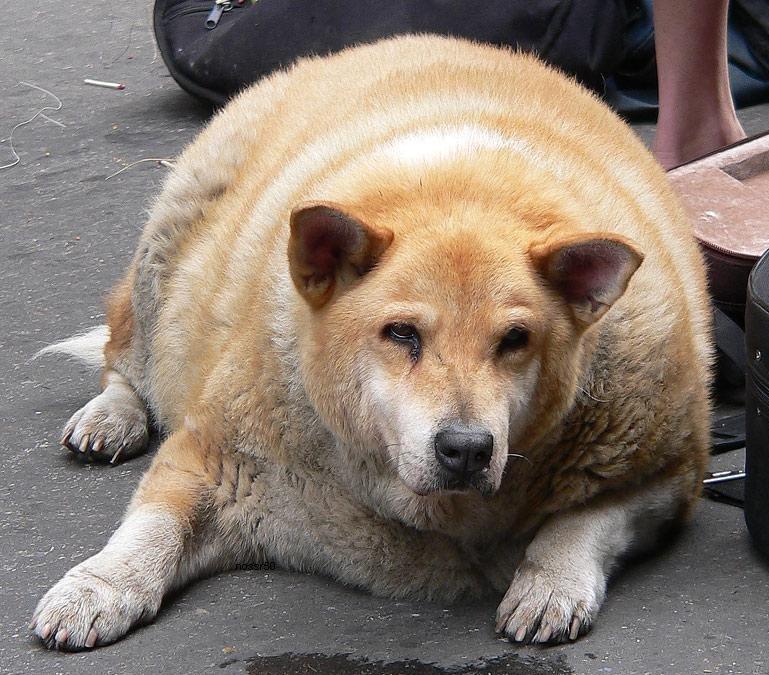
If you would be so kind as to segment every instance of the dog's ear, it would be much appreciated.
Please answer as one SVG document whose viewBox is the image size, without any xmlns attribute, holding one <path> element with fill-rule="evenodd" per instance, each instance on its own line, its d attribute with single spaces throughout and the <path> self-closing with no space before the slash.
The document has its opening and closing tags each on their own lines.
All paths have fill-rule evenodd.
<svg viewBox="0 0 769 675">
<path fill-rule="evenodd" d="M 630 240 L 617 235 L 600 233 L 574 235 L 567 238 L 532 246 L 529 252 L 536 268 L 570 305 L 577 321 L 586 326 L 600 319 L 625 291 L 631 278 L 643 260 L 643 255 Z"/>
<path fill-rule="evenodd" d="M 332 296 L 336 287 L 350 283 L 366 273 L 374 266 L 393 240 L 393 234 L 390 230 L 365 224 L 338 205 L 328 202 L 303 203 L 292 210 L 290 221 L 290 237 L 288 245 L 289 268 L 293 283 L 311 307 L 318 308 L 324 305 Z"/>
</svg>

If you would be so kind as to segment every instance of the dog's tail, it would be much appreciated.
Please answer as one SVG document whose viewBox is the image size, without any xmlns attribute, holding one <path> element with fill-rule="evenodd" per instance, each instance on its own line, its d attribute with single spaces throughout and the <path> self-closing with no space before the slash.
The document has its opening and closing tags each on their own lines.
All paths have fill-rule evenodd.
<svg viewBox="0 0 769 675">
<path fill-rule="evenodd" d="M 86 332 L 74 336 L 65 340 L 47 346 L 37 352 L 32 359 L 48 354 L 64 354 L 77 359 L 94 368 L 103 368 L 105 364 L 104 348 L 110 337 L 110 328 L 106 325 L 99 325 Z"/>
</svg>

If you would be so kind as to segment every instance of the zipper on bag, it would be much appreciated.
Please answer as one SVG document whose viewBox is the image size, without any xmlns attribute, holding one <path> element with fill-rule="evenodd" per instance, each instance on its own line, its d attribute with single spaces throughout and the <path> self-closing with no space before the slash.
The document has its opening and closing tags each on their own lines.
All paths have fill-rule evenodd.
<svg viewBox="0 0 769 675">
<path fill-rule="evenodd" d="M 205 22 L 206 27 L 210 30 L 216 28 L 224 12 L 231 10 L 233 6 L 231 0 L 215 0 L 214 4 L 209 13 L 206 17 Z"/>
</svg>

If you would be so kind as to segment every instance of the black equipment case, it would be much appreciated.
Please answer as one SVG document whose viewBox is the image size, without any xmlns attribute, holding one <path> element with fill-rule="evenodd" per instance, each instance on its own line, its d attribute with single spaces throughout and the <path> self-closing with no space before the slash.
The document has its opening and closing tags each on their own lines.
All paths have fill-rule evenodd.
<svg viewBox="0 0 769 675">
<path fill-rule="evenodd" d="M 747 372 L 746 379 L 746 454 L 745 516 L 748 528 L 756 545 L 765 555 L 769 556 L 769 251 L 767 251 L 755 266 L 749 278 L 746 318 Z"/>
</svg>

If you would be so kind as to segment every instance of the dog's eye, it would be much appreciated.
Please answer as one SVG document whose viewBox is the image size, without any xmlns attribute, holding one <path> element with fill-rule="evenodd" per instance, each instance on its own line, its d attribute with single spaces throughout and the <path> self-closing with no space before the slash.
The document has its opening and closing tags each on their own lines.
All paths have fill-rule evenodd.
<svg viewBox="0 0 769 675">
<path fill-rule="evenodd" d="M 504 336 L 499 345 L 499 352 L 510 352 L 522 348 L 528 343 L 529 333 L 524 328 L 516 327 L 512 327 Z"/>
<path fill-rule="evenodd" d="M 386 326 L 383 332 L 386 337 L 393 341 L 410 346 L 410 356 L 415 362 L 419 357 L 421 349 L 421 339 L 418 331 L 413 325 L 405 323 L 394 323 Z"/>
<path fill-rule="evenodd" d="M 391 324 L 386 327 L 386 333 L 389 338 L 399 342 L 411 342 L 419 340 L 419 334 L 415 327 L 409 324 L 403 323 L 394 323 L 396 324 Z"/>
</svg>

